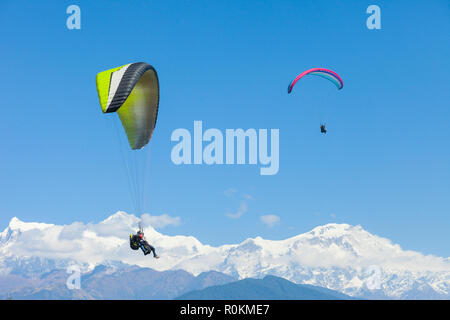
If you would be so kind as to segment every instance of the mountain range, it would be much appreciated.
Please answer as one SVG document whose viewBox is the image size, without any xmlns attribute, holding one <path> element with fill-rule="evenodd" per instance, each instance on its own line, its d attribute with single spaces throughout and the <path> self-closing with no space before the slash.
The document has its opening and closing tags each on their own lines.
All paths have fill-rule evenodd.
<svg viewBox="0 0 450 320">
<path fill-rule="evenodd" d="M 111 299 L 130 300 L 149 299 L 153 300 L 162 299 L 173 299 L 182 294 L 195 290 L 200 290 L 211 285 L 223 284 L 235 281 L 232 277 L 213 271 L 202 273 L 195 277 L 191 274 L 182 270 L 170 271 L 157 271 L 147 268 L 123 265 L 119 264 L 100 265 L 81 275 L 79 289 L 70 289 L 67 285 L 68 274 L 65 270 L 57 269 L 31 278 L 15 274 L 0 275 L 0 299 L 19 299 L 60 300 L 83 299 L 89 300 L 98 299 Z"/>
<path fill-rule="evenodd" d="M 253 279 L 249 278 L 233 282 L 226 284 L 210 286 L 203 289 L 191 291 L 178 297 L 179 300 L 270 300 L 347 300 L 352 298 L 348 296 L 336 291 L 309 285 L 296 284 L 285 279 L 273 276 L 267 276 L 262 279 Z"/>
<path fill-rule="evenodd" d="M 270 275 L 285 279 L 295 284 L 308 285 L 330 289 L 353 297 L 373 299 L 450 299 L 450 259 L 403 249 L 389 240 L 369 233 L 361 227 L 344 224 L 330 224 L 319 226 L 308 232 L 283 240 L 267 240 L 260 237 L 250 238 L 240 243 L 215 247 L 202 243 L 192 236 L 171 236 L 162 234 L 151 227 L 145 227 L 146 235 L 157 249 L 161 259 L 154 259 L 129 249 L 129 234 L 136 231 L 139 219 L 133 215 L 121 211 L 98 223 L 87 223 L 75 222 L 69 225 L 59 225 L 22 221 L 14 217 L 0 235 L 0 296 L 7 297 L 9 293 L 27 289 L 45 296 L 42 289 L 59 279 L 59 285 L 67 279 L 66 267 L 77 265 L 82 273 L 82 287 L 89 290 L 79 291 L 80 298 L 141 298 L 156 299 L 175 298 L 191 291 L 204 289 L 210 286 L 225 285 L 235 281 L 250 278 L 258 280 Z M 155 272 L 164 273 L 168 278 L 185 273 L 178 287 L 156 294 L 145 292 L 156 285 L 150 280 Z M 144 273 L 141 291 L 132 288 L 138 280 L 134 275 Z M 95 274 L 106 281 L 100 286 L 99 281 L 89 282 Z M 114 286 L 135 292 L 122 295 Z M 46 297 L 50 297 L 53 291 L 49 289 Z M 157 283 L 163 283 L 159 273 Z"/>
</svg>

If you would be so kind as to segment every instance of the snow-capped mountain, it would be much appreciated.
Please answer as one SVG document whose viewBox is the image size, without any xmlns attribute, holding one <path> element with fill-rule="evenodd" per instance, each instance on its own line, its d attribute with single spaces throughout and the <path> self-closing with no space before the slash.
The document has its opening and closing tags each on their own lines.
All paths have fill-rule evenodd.
<svg viewBox="0 0 450 320">
<path fill-rule="evenodd" d="M 13 217 L 6 229 L 0 234 L 0 274 L 21 274 L 29 277 L 76 264 L 85 272 L 91 271 L 96 265 L 103 264 L 117 265 L 124 264 L 148 267 L 160 271 L 182 269 L 195 275 L 212 270 L 218 271 L 240 279 L 252 277 L 261 278 L 267 275 L 279 276 L 294 282 L 319 286 L 339 291 L 352 296 L 371 298 L 417 299 L 450 299 L 450 259 L 403 250 L 400 246 L 387 239 L 372 235 L 360 227 L 343 224 L 328 224 L 291 238 L 277 241 L 266 240 L 259 237 L 247 239 L 241 243 L 216 247 L 203 244 L 191 236 L 166 236 L 150 227 L 145 228 L 146 234 L 163 258 L 156 260 L 129 249 L 129 234 L 135 231 L 139 218 L 124 212 L 118 212 L 98 224 L 74 222 L 70 225 L 57 225 L 41 223 L 27 223 Z"/>
</svg>

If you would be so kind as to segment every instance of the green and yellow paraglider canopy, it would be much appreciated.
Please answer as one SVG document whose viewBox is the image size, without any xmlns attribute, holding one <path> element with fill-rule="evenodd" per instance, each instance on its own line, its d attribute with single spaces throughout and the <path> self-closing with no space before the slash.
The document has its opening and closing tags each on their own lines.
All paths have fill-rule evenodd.
<svg viewBox="0 0 450 320">
<path fill-rule="evenodd" d="M 98 73 L 96 79 L 97 89 L 100 103 L 103 113 L 117 112 L 119 116 L 126 133 L 131 149 L 135 150 L 143 148 L 149 141 L 155 127 L 157 118 L 159 101 L 159 84 L 156 70 L 149 64 L 142 62 L 138 62 L 111 69 Z"/>
</svg>

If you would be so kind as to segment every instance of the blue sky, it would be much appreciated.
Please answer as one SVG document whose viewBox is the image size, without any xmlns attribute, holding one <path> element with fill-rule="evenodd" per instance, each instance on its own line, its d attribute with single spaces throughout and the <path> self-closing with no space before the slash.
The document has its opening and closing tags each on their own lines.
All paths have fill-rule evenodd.
<svg viewBox="0 0 450 320">
<path fill-rule="evenodd" d="M 101 112 L 95 86 L 95 75 L 100 71 L 132 62 L 145 61 L 156 67 L 160 78 L 161 97 L 157 128 L 151 142 L 151 162 L 147 212 L 181 217 L 181 224 L 160 230 L 165 233 L 194 235 L 203 242 L 213 244 L 234 243 L 257 235 L 270 239 L 284 239 L 329 222 L 359 224 L 368 231 L 391 239 L 405 248 L 449 257 L 450 199 L 449 97 L 450 13 L 448 1 L 420 2 L 416 1 L 251 1 L 63 1 L 44 3 L 24 1 L 1 1 L 0 12 L 2 109 L 0 173 L 0 226 L 4 227 L 14 215 L 23 220 L 67 224 L 77 221 L 100 221 L 118 210 L 133 211 L 122 164 L 105 117 Z M 260 176 L 258 166 L 176 166 L 170 161 L 171 133 L 178 128 L 193 129 L 193 120 L 202 120 L 205 128 L 276 128 L 280 129 L 280 170 L 276 176 Z M 344 79 L 344 90 L 338 91 L 324 79 L 312 77 L 298 84 L 291 96 L 286 93 L 287 84 L 304 69 L 321 66 L 336 70 Z M 372 3 L 381 7 L 382 30 L 368 30 L 366 9 Z M 81 30 L 68 30 L 66 8 L 73 3 L 81 7 Z M 269 228 L 260 221 L 260 216 L 269 214 L 280 216 L 280 225 Z M 229 219 L 225 213 L 237 211 L 243 201 L 249 209 L 238 219 Z M 329 131 L 325 137 L 319 133 L 319 121 L 325 115 Z M 231 196 L 225 195 L 230 188 L 237 191 Z"/>
</svg>

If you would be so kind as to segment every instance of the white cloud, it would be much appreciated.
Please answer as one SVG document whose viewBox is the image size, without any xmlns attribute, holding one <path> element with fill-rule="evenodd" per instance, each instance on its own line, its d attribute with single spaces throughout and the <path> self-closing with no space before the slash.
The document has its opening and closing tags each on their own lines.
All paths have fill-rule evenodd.
<svg viewBox="0 0 450 320">
<path fill-rule="evenodd" d="M 241 199 L 240 205 L 236 212 L 228 212 L 224 215 L 232 219 L 237 219 L 239 218 L 248 211 L 247 201 L 252 200 L 253 200 L 253 197 L 249 194 L 242 194 L 239 196 Z M 230 198 L 238 198 L 234 195 L 238 194 L 238 190 L 234 188 L 230 188 L 224 191 L 225 196 L 229 197 Z"/>
<path fill-rule="evenodd" d="M 86 228 L 86 226 L 81 222 L 73 222 L 72 224 L 63 226 L 61 231 L 59 234 L 59 239 L 62 240 L 74 240 L 78 238 L 81 232 L 82 233 Z"/>
<path fill-rule="evenodd" d="M 164 214 L 157 216 L 153 216 L 149 214 L 144 214 L 141 216 L 142 222 L 144 227 L 149 226 L 160 229 L 170 225 L 176 226 L 180 224 L 181 220 L 180 217 L 172 217 L 166 214 Z"/>
<path fill-rule="evenodd" d="M 276 215 L 264 215 L 260 217 L 261 221 L 265 224 L 270 227 L 272 227 L 279 223 L 280 221 L 280 217 Z"/>
<path fill-rule="evenodd" d="M 225 196 L 230 197 L 234 196 L 238 191 L 238 190 L 234 188 L 230 188 L 226 190 L 225 189 L 224 194 Z"/>
<path fill-rule="evenodd" d="M 253 200 L 253 197 L 249 194 L 244 194 L 243 197 L 248 200 Z"/>
<path fill-rule="evenodd" d="M 233 219 L 237 219 L 241 217 L 243 214 L 247 212 L 248 208 L 246 203 L 245 202 L 241 202 L 240 206 L 237 211 L 236 213 L 226 213 L 226 216 Z"/>
</svg>

